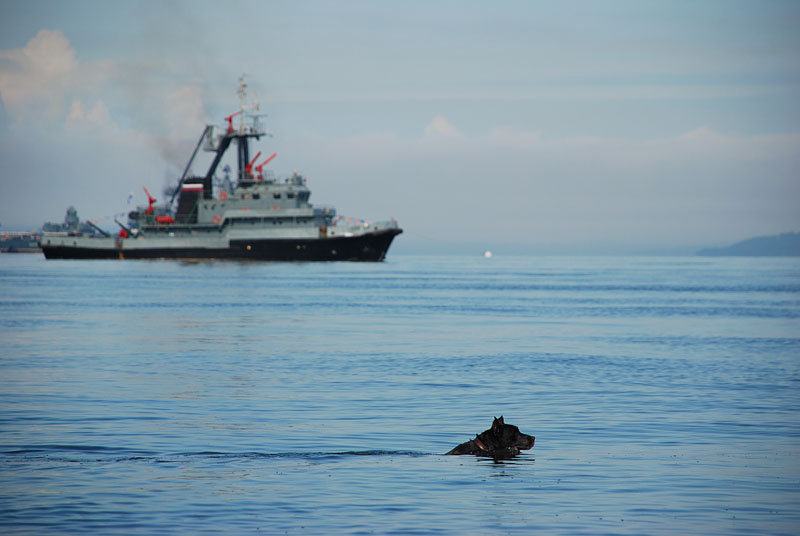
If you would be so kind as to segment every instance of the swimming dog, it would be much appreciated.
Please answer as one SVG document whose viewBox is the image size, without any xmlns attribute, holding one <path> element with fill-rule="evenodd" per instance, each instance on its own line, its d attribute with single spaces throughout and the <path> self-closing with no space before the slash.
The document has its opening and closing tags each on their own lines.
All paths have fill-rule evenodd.
<svg viewBox="0 0 800 536">
<path fill-rule="evenodd" d="M 491 428 L 479 434 L 473 439 L 459 445 L 445 454 L 450 455 L 473 455 L 491 457 L 497 459 L 510 458 L 519 454 L 521 450 L 526 450 L 534 447 L 535 437 L 520 432 L 517 426 L 505 424 L 503 416 L 494 419 Z"/>
</svg>

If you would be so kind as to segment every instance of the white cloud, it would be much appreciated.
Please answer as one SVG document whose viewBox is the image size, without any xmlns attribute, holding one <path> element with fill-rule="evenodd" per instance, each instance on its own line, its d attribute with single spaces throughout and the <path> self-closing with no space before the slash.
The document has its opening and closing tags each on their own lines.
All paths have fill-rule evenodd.
<svg viewBox="0 0 800 536">
<path fill-rule="evenodd" d="M 437 115 L 433 119 L 424 129 L 424 134 L 426 138 L 439 139 L 459 139 L 464 138 L 464 134 L 444 117 L 441 115 Z"/>
<path fill-rule="evenodd" d="M 0 92 L 5 108 L 16 123 L 29 119 L 33 116 L 43 115 L 50 119 L 63 111 L 63 89 L 70 84 L 77 67 L 75 52 L 63 34 L 59 31 L 43 30 L 28 42 L 25 48 L 5 51 L 0 51 Z"/>
<path fill-rule="evenodd" d="M 98 100 L 92 108 L 88 112 L 81 101 L 76 100 L 71 103 L 69 112 L 65 121 L 65 128 L 72 129 L 86 127 L 90 127 L 94 128 L 108 125 L 110 121 L 110 114 L 105 104 L 102 100 Z"/>
<path fill-rule="evenodd" d="M 60 30 L 40 30 L 22 49 L 0 50 L 0 96 L 15 128 L 48 125 L 55 120 L 64 119 L 68 109 L 73 110 L 68 104 L 85 95 L 94 93 L 107 77 L 111 67 L 110 62 L 100 62 L 89 64 L 80 64 L 75 50 Z"/>
<path fill-rule="evenodd" d="M 24 49 L 8 51 L 4 56 L 22 67 L 25 73 L 38 80 L 53 81 L 59 77 L 73 73 L 77 66 L 74 50 L 67 39 L 59 30 L 42 30 L 29 41 Z"/>
</svg>

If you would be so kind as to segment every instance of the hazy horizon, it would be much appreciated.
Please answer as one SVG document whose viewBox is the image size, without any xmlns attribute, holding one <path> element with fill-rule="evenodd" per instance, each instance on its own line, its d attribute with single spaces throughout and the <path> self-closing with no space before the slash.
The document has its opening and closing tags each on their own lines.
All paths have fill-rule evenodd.
<svg viewBox="0 0 800 536">
<path fill-rule="evenodd" d="M 258 97 L 269 133 L 252 150 L 279 156 L 268 165 L 280 176 L 298 170 L 307 177 L 314 204 L 334 205 L 342 215 L 373 220 L 396 218 L 404 230 L 393 251 L 474 245 L 479 249 L 564 253 L 691 251 L 800 229 L 800 35 L 800 4 L 789 2 L 736 3 L 732 2 L 500 2 L 490 6 L 475 2 L 230 2 L 111 3 L 82 0 L 0 3 L 0 223 L 3 229 L 35 228 L 45 221 L 61 221 L 69 204 L 82 216 L 113 228 L 113 217 L 145 202 L 143 185 L 163 201 L 163 187 L 175 184 L 205 124 L 219 124 L 238 107 L 237 80 L 244 72 L 252 95 Z"/>
</svg>

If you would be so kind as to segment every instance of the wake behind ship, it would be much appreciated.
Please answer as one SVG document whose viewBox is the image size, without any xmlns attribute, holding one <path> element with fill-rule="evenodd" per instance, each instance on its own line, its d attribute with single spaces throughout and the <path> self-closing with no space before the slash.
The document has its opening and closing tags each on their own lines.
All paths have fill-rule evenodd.
<svg viewBox="0 0 800 536">
<path fill-rule="evenodd" d="M 180 179 L 172 198 L 166 205 L 157 205 L 148 191 L 149 205 L 129 213 L 127 226 L 117 221 L 120 231 L 115 236 L 93 225 L 95 232 L 43 233 L 39 243 L 47 259 L 246 259 L 272 261 L 382 261 L 394 237 L 402 232 L 395 220 L 373 223 L 347 220 L 337 216 L 334 208 L 318 208 L 309 203 L 310 192 L 303 177 L 297 173 L 280 181 L 262 169 L 276 154 L 257 164 L 260 151 L 251 160 L 249 143 L 265 135 L 256 106 L 246 106 L 246 84 L 240 79 L 240 110 L 226 118 L 227 128 L 206 127 Z M 225 153 L 233 146 L 237 152 L 237 183 L 215 186 L 216 171 Z M 213 153 L 213 160 L 204 176 L 187 176 L 200 147 Z M 233 126 L 238 115 L 238 127 Z"/>
</svg>

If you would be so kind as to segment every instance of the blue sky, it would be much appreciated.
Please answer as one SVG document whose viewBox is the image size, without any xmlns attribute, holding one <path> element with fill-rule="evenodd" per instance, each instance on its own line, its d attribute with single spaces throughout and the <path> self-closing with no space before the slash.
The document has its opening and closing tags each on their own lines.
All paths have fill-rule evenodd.
<svg viewBox="0 0 800 536">
<path fill-rule="evenodd" d="M 142 185 L 157 193 L 177 178 L 206 122 L 218 123 L 236 108 L 237 78 L 245 72 L 273 135 L 256 149 L 279 153 L 270 166 L 280 175 L 299 170 L 308 177 L 314 203 L 335 205 L 342 214 L 376 220 L 395 216 L 405 230 L 400 247 L 438 248 L 452 242 L 532 252 L 627 252 L 724 244 L 752 236 L 800 230 L 800 6 L 795 2 L 639 2 L 199 2 L 42 2 L 0 2 L 0 222 L 4 228 L 26 228 L 61 219 L 68 204 L 75 205 L 81 217 L 102 220 L 125 210 L 130 191 L 143 203 Z"/>
</svg>

